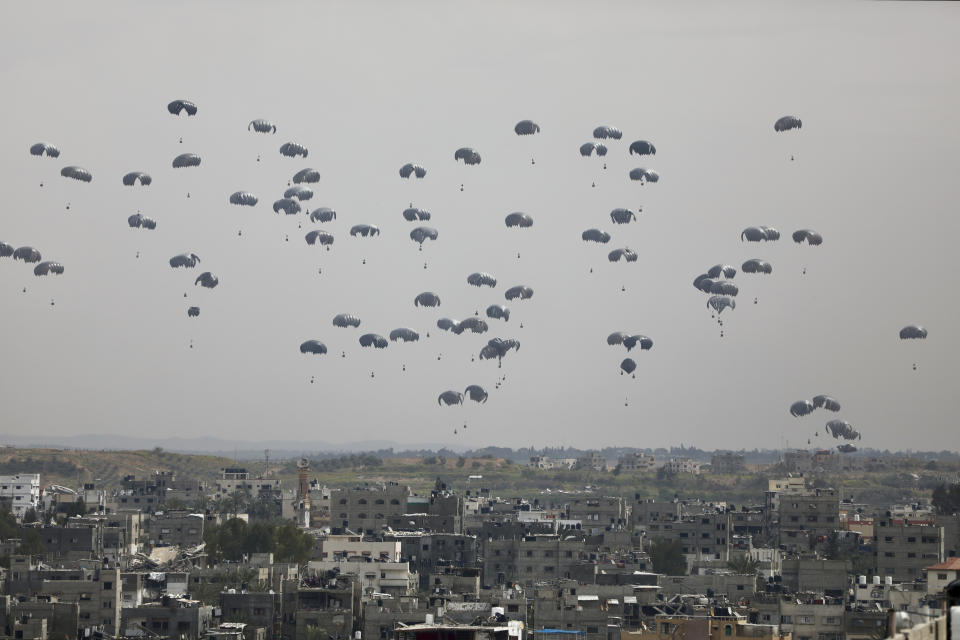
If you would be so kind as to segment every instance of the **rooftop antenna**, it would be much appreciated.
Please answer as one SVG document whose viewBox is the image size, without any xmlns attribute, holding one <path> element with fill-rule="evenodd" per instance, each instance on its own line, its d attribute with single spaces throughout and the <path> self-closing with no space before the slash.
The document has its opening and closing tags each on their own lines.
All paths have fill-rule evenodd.
<svg viewBox="0 0 960 640">
<path fill-rule="evenodd" d="M 264 477 L 268 476 L 269 470 L 269 449 L 264 449 Z"/>
</svg>

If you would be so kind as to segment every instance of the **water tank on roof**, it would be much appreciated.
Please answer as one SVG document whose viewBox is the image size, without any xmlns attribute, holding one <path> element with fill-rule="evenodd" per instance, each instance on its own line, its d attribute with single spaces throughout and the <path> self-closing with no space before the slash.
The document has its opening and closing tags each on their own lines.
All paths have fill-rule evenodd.
<svg viewBox="0 0 960 640">
<path fill-rule="evenodd" d="M 858 576 L 858 582 L 860 586 L 866 586 L 867 582 L 867 578 L 865 575 L 862 575 Z"/>
<path fill-rule="evenodd" d="M 425 624 L 429 625 L 433 625 L 434 623 L 434 615 L 429 613 L 425 615 Z"/>
<path fill-rule="evenodd" d="M 891 576 L 886 576 L 885 579 L 885 583 L 888 587 L 893 585 L 893 577 Z"/>
<path fill-rule="evenodd" d="M 873 576 L 873 580 L 872 581 L 873 585 L 880 585 L 881 581 L 881 577 L 879 576 Z"/>
</svg>

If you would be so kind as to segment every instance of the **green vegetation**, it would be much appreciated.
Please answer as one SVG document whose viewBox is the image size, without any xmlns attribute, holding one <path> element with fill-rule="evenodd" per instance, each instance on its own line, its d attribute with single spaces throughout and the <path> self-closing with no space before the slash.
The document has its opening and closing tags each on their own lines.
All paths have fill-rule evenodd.
<svg viewBox="0 0 960 640">
<path fill-rule="evenodd" d="M 304 563 L 310 559 L 314 544 L 313 537 L 302 531 L 292 522 L 255 522 L 249 525 L 239 518 L 232 518 L 223 524 L 208 526 L 203 533 L 207 552 L 211 561 L 217 562 L 223 560 L 236 562 L 253 553 L 273 553 L 276 562 L 285 562 Z"/>
<path fill-rule="evenodd" d="M 934 488 L 932 496 L 932 503 L 938 514 L 943 515 L 948 515 L 960 512 L 960 484 L 954 484 L 950 485 L 940 484 Z"/>
<path fill-rule="evenodd" d="M 666 541 L 657 539 L 651 542 L 649 553 L 654 572 L 671 576 L 686 575 L 687 571 L 687 563 L 682 551 L 683 547 L 681 541 Z"/>
</svg>

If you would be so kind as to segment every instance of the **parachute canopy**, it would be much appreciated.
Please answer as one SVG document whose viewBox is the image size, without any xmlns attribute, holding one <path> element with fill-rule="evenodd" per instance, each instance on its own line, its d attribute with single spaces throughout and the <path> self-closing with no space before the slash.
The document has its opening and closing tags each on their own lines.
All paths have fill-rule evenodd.
<svg viewBox="0 0 960 640">
<path fill-rule="evenodd" d="M 150 185 L 152 181 L 152 177 L 148 174 L 140 171 L 136 171 L 125 174 L 122 179 L 122 183 L 127 186 L 134 186 L 138 181 L 140 185 L 145 186 Z"/>
<path fill-rule="evenodd" d="M 788 115 L 780 118 L 776 121 L 774 127 L 776 132 L 784 132 L 795 128 L 798 129 L 802 127 L 802 122 L 797 116 Z"/>
<path fill-rule="evenodd" d="M 735 301 L 733 298 L 726 296 L 715 295 L 710 297 L 706 306 L 714 308 L 718 314 L 728 307 L 732 309 L 736 307 Z"/>
<path fill-rule="evenodd" d="M 638 259 L 638 254 L 627 247 L 616 249 L 608 253 L 608 260 L 611 262 L 619 262 L 623 258 L 627 262 L 636 262 Z"/>
<path fill-rule="evenodd" d="M 579 147 L 579 151 L 581 156 L 587 157 L 591 156 L 595 151 L 598 156 L 604 156 L 607 154 L 608 150 L 604 144 L 600 143 L 586 142 Z"/>
<path fill-rule="evenodd" d="M 361 321 L 360 321 L 359 317 L 353 314 L 345 313 L 335 315 L 332 322 L 334 326 L 343 328 L 350 327 L 358 327 Z"/>
<path fill-rule="evenodd" d="M 389 337 L 390 340 L 395 342 L 399 340 L 405 342 L 418 341 L 420 336 L 417 332 L 409 328 L 397 328 L 390 332 Z"/>
<path fill-rule="evenodd" d="M 582 234 L 583 241 L 587 241 L 606 244 L 611 238 L 610 234 L 602 230 L 595 228 L 585 230 Z"/>
<path fill-rule="evenodd" d="M 321 176 L 317 170 L 310 168 L 305 168 L 294 174 L 293 181 L 295 184 L 308 183 L 315 183 L 319 182 Z"/>
<path fill-rule="evenodd" d="M 358 236 L 369 237 L 375 236 L 380 234 L 380 230 L 376 225 L 358 224 L 350 228 L 350 235 L 354 237 Z"/>
<path fill-rule="evenodd" d="M 284 191 L 284 198 L 294 198 L 301 202 L 310 199 L 314 196 L 312 189 L 299 185 L 295 185 L 288 188 Z"/>
<path fill-rule="evenodd" d="M 512 227 L 527 228 L 533 226 L 533 218 L 528 214 L 520 212 L 515 212 L 506 216 L 505 223 L 507 227 Z"/>
<path fill-rule="evenodd" d="M 404 210 L 402 214 L 403 218 L 408 221 L 426 221 L 430 220 L 431 216 L 430 212 L 419 208 L 409 207 Z"/>
<path fill-rule="evenodd" d="M 636 370 L 637 366 L 636 362 L 631 358 L 628 357 L 623 360 L 620 365 L 621 370 L 628 374 L 632 374 Z"/>
<path fill-rule="evenodd" d="M 422 227 L 417 227 L 410 232 L 410 238 L 414 241 L 422 245 L 427 239 L 432 240 L 436 240 L 438 237 L 438 231 L 431 227 L 420 226 Z"/>
<path fill-rule="evenodd" d="M 495 338 L 488 341 L 487 345 L 482 348 L 480 352 L 480 359 L 491 359 L 495 357 L 500 360 L 512 349 L 519 351 L 520 344 L 518 340 L 512 339 L 507 339 Z"/>
<path fill-rule="evenodd" d="M 611 220 L 616 224 L 627 224 L 632 220 L 636 220 L 636 215 L 632 210 L 624 208 L 614 208 L 610 214 Z"/>
<path fill-rule="evenodd" d="M 252 129 L 254 132 L 276 134 L 276 126 L 270 121 L 263 119 L 255 119 L 250 122 L 248 126 L 248 131 Z"/>
<path fill-rule="evenodd" d="M 780 236 L 779 231 L 770 227 L 756 226 L 752 226 L 744 229 L 741 234 L 741 240 L 753 242 L 778 240 Z"/>
<path fill-rule="evenodd" d="M 835 399 L 826 395 L 818 395 L 813 397 L 812 402 L 813 406 L 817 408 L 823 408 L 830 411 L 835 412 L 839 411 L 841 407 L 840 403 Z"/>
<path fill-rule="evenodd" d="M 299 203 L 296 199 L 284 197 L 284 198 L 277 200 L 273 203 L 273 210 L 277 213 L 282 211 L 287 215 L 294 215 L 300 213 L 301 207 Z"/>
<path fill-rule="evenodd" d="M 514 130 L 517 135 L 532 135 L 540 132 L 540 126 L 531 120 L 522 120 L 515 125 Z"/>
<path fill-rule="evenodd" d="M 467 279 L 468 284 L 479 287 L 483 286 L 496 287 L 497 281 L 495 277 L 488 273 L 484 272 L 476 272 L 469 275 Z"/>
<path fill-rule="evenodd" d="M 629 151 L 630 155 L 656 155 L 656 149 L 654 145 L 648 141 L 644 140 L 636 140 L 630 144 Z"/>
<path fill-rule="evenodd" d="M 57 158 L 60 154 L 59 148 L 49 143 L 37 142 L 30 147 L 30 154 L 36 156 L 41 156 L 45 155 L 52 158 Z"/>
<path fill-rule="evenodd" d="M 282 145 L 279 150 L 282 155 L 288 157 L 296 157 L 298 156 L 306 158 L 308 154 L 308 149 L 304 146 L 295 142 L 287 142 Z"/>
<path fill-rule="evenodd" d="M 127 218 L 129 227 L 134 228 L 142 228 L 151 230 L 156 228 L 156 221 L 139 213 L 135 213 Z"/>
<path fill-rule="evenodd" d="M 438 397 L 438 405 L 442 406 L 444 405 L 449 406 L 463 404 L 463 394 L 459 392 L 451 390 L 448 390 L 441 393 Z"/>
<path fill-rule="evenodd" d="M 823 240 L 822 236 L 815 231 L 807 229 L 796 230 L 792 235 L 792 237 L 795 243 L 801 244 L 805 242 L 810 245 L 815 246 L 822 244 Z"/>
<path fill-rule="evenodd" d="M 51 274 L 55 274 L 59 275 L 64 273 L 64 267 L 60 263 L 52 261 L 46 261 L 38 263 L 34 269 L 34 276 L 45 276 Z"/>
<path fill-rule="evenodd" d="M 593 137 L 597 139 L 614 139 L 618 140 L 622 138 L 622 134 L 621 130 L 615 127 L 606 125 L 596 127 L 593 131 Z"/>
<path fill-rule="evenodd" d="M 736 268 L 731 265 L 721 264 L 716 264 L 707 271 L 707 275 L 711 278 L 719 278 L 721 275 L 726 278 L 734 278 L 737 272 Z"/>
<path fill-rule="evenodd" d="M 513 287 L 512 287 L 505 292 L 505 299 L 510 300 L 519 299 L 524 300 L 532 298 L 534 292 L 532 288 L 524 285 L 518 285 Z"/>
<path fill-rule="evenodd" d="M 192 306 L 188 308 L 187 313 L 188 317 L 198 317 L 200 313 L 200 308 L 197 306 Z"/>
<path fill-rule="evenodd" d="M 326 345 L 318 340 L 312 339 L 314 340 L 307 340 L 300 345 L 300 352 L 304 354 L 327 354 L 327 349 Z"/>
<path fill-rule="evenodd" d="M 469 385 L 465 390 L 464 394 L 471 400 L 481 403 L 486 402 L 488 398 L 488 394 L 483 387 L 473 384 L 475 385 Z"/>
<path fill-rule="evenodd" d="M 802 400 L 793 403 L 790 408 L 790 414 L 795 417 L 801 417 L 809 414 L 813 412 L 815 408 L 814 404 L 808 400 Z"/>
<path fill-rule="evenodd" d="M 426 174 L 426 169 L 417 164 L 411 163 L 406 163 L 400 168 L 399 173 L 401 178 L 409 178 L 414 175 L 417 178 L 424 178 Z"/>
<path fill-rule="evenodd" d="M 168 112 L 173 115 L 179 115 L 185 111 L 188 116 L 195 116 L 198 110 L 197 106 L 192 102 L 178 99 L 171 102 L 167 105 Z"/>
<path fill-rule="evenodd" d="M 927 330 L 923 327 L 918 325 L 909 325 L 902 328 L 899 333 L 900 339 L 926 339 L 928 334 Z"/>
<path fill-rule="evenodd" d="M 825 426 L 828 433 L 836 439 L 842 438 L 846 440 L 853 440 L 862 438 L 861 434 L 847 421 L 837 419 L 827 422 Z"/>
<path fill-rule="evenodd" d="M 9 257 L 13 256 L 15 250 L 12 244 L 4 242 L 0 242 L 0 257 Z"/>
<path fill-rule="evenodd" d="M 457 149 L 454 156 L 455 160 L 462 160 L 465 165 L 476 165 L 481 163 L 481 155 L 473 149 L 466 147 Z"/>
<path fill-rule="evenodd" d="M 332 234 L 322 230 L 315 230 L 308 232 L 305 236 L 305 241 L 310 245 L 319 244 L 328 246 L 334 244 L 334 238 Z"/>
<path fill-rule="evenodd" d="M 641 168 L 635 168 L 628 173 L 631 180 L 643 182 L 658 182 L 659 178 L 659 174 L 655 171 L 651 169 Z"/>
<path fill-rule="evenodd" d="M 487 307 L 486 312 L 487 317 L 493 319 L 502 319 L 505 321 L 509 321 L 510 312 L 509 308 L 503 305 L 493 304 Z"/>
<path fill-rule="evenodd" d="M 195 167 L 201 165 L 201 158 L 199 155 L 192 153 L 184 153 L 175 157 L 172 163 L 172 168 L 178 168 Z"/>
<path fill-rule="evenodd" d="M 362 347 L 373 347 L 377 349 L 382 349 L 388 347 L 388 342 L 384 337 L 377 334 L 369 333 L 361 336 L 360 335 L 359 342 Z"/>
<path fill-rule="evenodd" d="M 242 206 L 255 206 L 259 199 L 253 194 L 249 192 L 239 191 L 232 193 L 228 200 L 232 204 Z"/>
<path fill-rule="evenodd" d="M 169 263 L 172 268 L 193 268 L 201 261 L 198 255 L 194 253 L 183 253 L 170 258 Z"/>
<path fill-rule="evenodd" d="M 14 260 L 20 260 L 26 263 L 35 263 L 41 261 L 41 253 L 33 247 L 27 246 L 23 246 L 18 248 L 13 252 L 12 256 Z"/>
<path fill-rule="evenodd" d="M 61 176 L 85 182 L 92 182 L 92 174 L 84 168 L 77 166 L 68 166 L 61 169 Z"/>
<path fill-rule="evenodd" d="M 768 274 L 772 273 L 772 265 L 765 261 L 758 259 L 749 259 L 742 264 L 741 268 L 744 273 L 759 273 Z"/>
<path fill-rule="evenodd" d="M 436 307 L 440 306 L 440 299 L 437 294 L 427 291 L 429 292 L 422 292 L 415 297 L 414 304 L 418 307 Z"/>
<path fill-rule="evenodd" d="M 309 214 L 310 220 L 314 222 L 329 222 L 336 219 L 337 215 L 334 209 L 327 207 L 319 207 Z"/>
</svg>

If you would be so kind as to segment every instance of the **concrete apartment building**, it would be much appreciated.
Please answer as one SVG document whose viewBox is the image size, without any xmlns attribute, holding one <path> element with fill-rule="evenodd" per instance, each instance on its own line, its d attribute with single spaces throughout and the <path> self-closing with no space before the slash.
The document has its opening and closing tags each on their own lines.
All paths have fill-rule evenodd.
<svg viewBox="0 0 960 640">
<path fill-rule="evenodd" d="M 746 470 L 743 454 L 728 452 L 716 453 L 712 455 L 710 464 L 711 472 L 717 474 L 726 474 L 741 473 Z"/>
<path fill-rule="evenodd" d="M 820 539 L 825 538 L 835 531 L 840 529 L 839 518 L 839 494 L 837 489 L 813 489 L 802 492 L 780 495 L 778 513 L 778 539 L 780 545 L 790 551 L 801 551 L 808 550 Z"/>
<path fill-rule="evenodd" d="M 247 494 L 255 500 L 265 493 L 277 499 L 282 499 L 282 485 L 279 479 L 256 476 L 249 473 L 244 467 L 228 467 L 221 469 L 220 478 L 216 481 L 215 493 L 219 496 L 226 496 L 238 492 Z"/>
<path fill-rule="evenodd" d="M 697 562 L 715 560 L 725 562 L 729 561 L 732 544 L 730 513 L 724 512 L 687 517 L 679 520 L 649 522 L 646 526 L 647 540 L 679 541 L 683 546 L 682 552 L 687 558 L 688 567 Z"/>
<path fill-rule="evenodd" d="M 333 530 L 348 530 L 356 533 L 379 534 L 390 519 L 410 512 L 408 508 L 409 488 L 395 483 L 377 485 L 366 485 L 349 488 L 332 489 L 330 493 L 330 525 Z"/>
<path fill-rule="evenodd" d="M 619 497 L 583 496 L 579 494 L 568 501 L 566 509 L 565 520 L 577 520 L 581 522 L 584 529 L 588 531 L 602 530 L 608 527 L 618 527 L 627 525 L 624 499 Z"/>
<path fill-rule="evenodd" d="M 655 466 L 655 456 L 639 452 L 633 452 L 622 455 L 618 459 L 617 466 L 621 473 L 630 473 L 645 472 L 653 470 Z"/>
<path fill-rule="evenodd" d="M 483 579 L 485 585 L 496 585 L 517 582 L 530 586 L 539 581 L 566 578 L 593 582 L 596 566 L 589 559 L 583 539 L 563 539 L 555 535 L 539 535 L 516 539 L 489 540 L 484 544 Z"/>
<path fill-rule="evenodd" d="M 473 536 L 441 533 L 407 532 L 394 532 L 384 536 L 385 540 L 401 544 L 400 559 L 405 562 L 410 562 L 413 571 L 420 575 L 420 589 L 428 589 L 429 574 L 442 572 L 449 568 L 472 568 L 478 565 L 478 551 L 477 538 Z"/>
<path fill-rule="evenodd" d="M 666 472 L 677 474 L 692 474 L 696 475 L 700 473 L 700 463 L 685 457 L 672 457 L 667 460 L 663 467 Z"/>
<path fill-rule="evenodd" d="M 607 466 L 606 459 L 601 456 L 597 451 L 590 451 L 577 458 L 575 468 L 583 470 L 605 471 Z"/>
<path fill-rule="evenodd" d="M 927 523 L 917 523 L 911 524 L 886 518 L 878 518 L 874 524 L 874 538 L 873 542 L 876 576 L 892 577 L 894 582 L 911 582 L 925 577 L 924 568 L 944 560 L 944 528 Z"/>
<path fill-rule="evenodd" d="M 37 509 L 40 501 L 41 491 L 39 474 L 16 474 L 14 475 L 0 475 L 0 499 L 9 499 L 11 511 L 18 521 L 22 523 L 25 513 L 31 509 Z"/>
<path fill-rule="evenodd" d="M 193 547 L 203 543 L 204 520 L 203 514 L 196 514 L 183 511 L 169 511 L 159 515 L 154 515 L 149 524 L 149 536 L 151 546 L 170 546 Z"/>
</svg>

